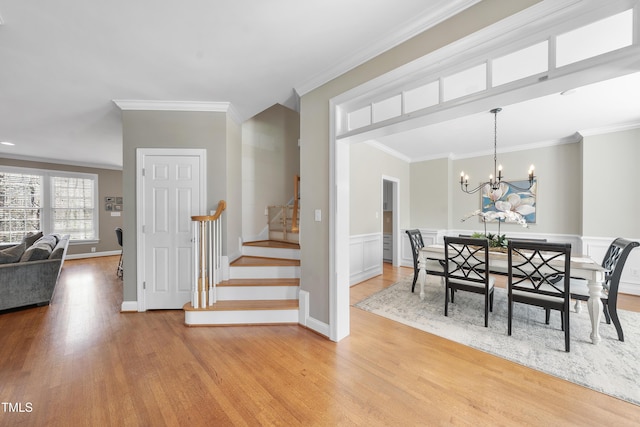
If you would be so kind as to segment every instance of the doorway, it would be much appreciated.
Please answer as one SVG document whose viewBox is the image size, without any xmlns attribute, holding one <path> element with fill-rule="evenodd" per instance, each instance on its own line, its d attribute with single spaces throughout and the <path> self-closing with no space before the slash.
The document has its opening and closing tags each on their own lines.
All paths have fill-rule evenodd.
<svg viewBox="0 0 640 427">
<path fill-rule="evenodd" d="M 382 176 L 382 221 L 383 249 L 383 262 L 388 262 L 395 266 L 399 266 L 399 247 L 400 241 L 399 218 L 399 180 L 392 177 Z"/>
</svg>

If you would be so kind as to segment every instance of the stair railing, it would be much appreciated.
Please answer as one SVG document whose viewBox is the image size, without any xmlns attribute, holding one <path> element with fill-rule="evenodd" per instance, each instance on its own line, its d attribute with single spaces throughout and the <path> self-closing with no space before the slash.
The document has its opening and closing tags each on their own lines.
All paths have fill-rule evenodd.
<svg viewBox="0 0 640 427">
<path fill-rule="evenodd" d="M 191 216 L 192 223 L 194 256 L 194 278 L 192 286 L 192 308 L 205 308 L 212 305 L 217 301 L 216 292 L 216 287 L 221 281 L 222 235 L 221 215 L 226 208 L 226 201 L 220 200 L 217 209 L 213 215 Z"/>
<path fill-rule="evenodd" d="M 299 190 L 300 176 L 295 174 L 294 179 L 294 200 L 292 218 L 292 232 L 296 233 L 299 232 L 298 221 L 299 200 L 300 198 Z"/>
</svg>

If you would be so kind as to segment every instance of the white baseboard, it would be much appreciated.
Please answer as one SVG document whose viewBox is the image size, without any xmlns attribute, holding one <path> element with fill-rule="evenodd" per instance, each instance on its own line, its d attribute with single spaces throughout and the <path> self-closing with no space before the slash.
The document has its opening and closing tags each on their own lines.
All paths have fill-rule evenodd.
<svg viewBox="0 0 640 427">
<path fill-rule="evenodd" d="M 121 307 L 121 312 L 137 312 L 138 310 L 138 302 L 136 301 L 123 301 Z"/>
<path fill-rule="evenodd" d="M 309 298 L 310 296 L 308 291 L 300 290 L 299 293 L 299 324 L 311 330 L 328 338 L 330 335 L 330 330 L 329 325 L 314 318 L 310 317 L 309 312 Z"/>
<path fill-rule="evenodd" d="M 67 254 L 65 258 L 66 259 L 78 259 L 91 258 L 117 255 L 118 257 L 121 253 L 121 250 L 117 250 L 115 251 L 107 251 L 90 253 L 72 254 Z"/>
</svg>

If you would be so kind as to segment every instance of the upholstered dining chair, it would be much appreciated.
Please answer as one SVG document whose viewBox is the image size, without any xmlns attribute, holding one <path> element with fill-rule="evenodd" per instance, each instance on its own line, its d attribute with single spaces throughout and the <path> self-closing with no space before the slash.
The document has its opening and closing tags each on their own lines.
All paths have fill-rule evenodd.
<svg viewBox="0 0 640 427">
<path fill-rule="evenodd" d="M 545 323 L 549 325 L 550 315 L 550 310 L 558 310 L 561 314 L 561 326 L 564 332 L 565 340 L 565 351 L 570 352 L 570 326 L 569 322 L 570 282 L 571 243 L 547 243 L 510 240 L 508 244 L 508 335 L 512 336 L 513 311 L 514 303 L 521 303 L 545 308 Z"/>
<path fill-rule="evenodd" d="M 410 241 L 412 252 L 414 268 L 414 274 L 412 286 L 412 294 L 415 290 L 415 287 L 419 273 L 419 257 L 420 251 L 424 246 L 423 238 L 419 229 L 411 229 L 406 231 Z M 444 267 L 440 260 L 430 259 L 426 259 L 425 261 L 426 266 L 425 270 L 427 274 L 444 277 Z"/>
<path fill-rule="evenodd" d="M 454 303 L 455 291 L 460 290 L 484 295 L 484 326 L 488 328 L 488 313 L 493 310 L 493 301 L 495 278 L 489 274 L 489 241 L 484 238 L 466 238 L 445 236 L 445 303 L 444 314 L 448 317 L 449 299 Z"/>
<path fill-rule="evenodd" d="M 601 299 L 603 306 L 603 311 L 607 324 L 613 323 L 616 329 L 619 341 L 624 341 L 624 335 L 617 312 L 617 300 L 618 290 L 623 269 L 630 252 L 635 248 L 640 246 L 639 242 L 629 240 L 622 238 L 616 238 L 610 245 L 604 257 L 601 265 L 606 269 L 603 295 Z M 589 297 L 589 292 L 586 280 L 572 278 L 570 282 L 571 290 L 571 298 L 580 301 L 587 301 Z"/>
<path fill-rule="evenodd" d="M 118 227 L 115 230 L 117 241 L 122 251 L 123 239 L 123 232 L 122 228 Z M 123 267 L 122 256 L 122 252 L 121 252 L 119 261 L 117 269 L 117 277 L 119 278 L 123 278 Z"/>
</svg>

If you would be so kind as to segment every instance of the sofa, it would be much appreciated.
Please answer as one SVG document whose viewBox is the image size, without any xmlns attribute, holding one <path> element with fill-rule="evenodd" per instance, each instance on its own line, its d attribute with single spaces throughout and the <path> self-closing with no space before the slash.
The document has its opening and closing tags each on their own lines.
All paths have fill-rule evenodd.
<svg viewBox="0 0 640 427">
<path fill-rule="evenodd" d="M 39 232 L 28 235 L 17 245 L 0 245 L 0 311 L 15 308 L 34 305 L 42 306 L 49 304 L 53 297 L 57 281 L 65 259 L 69 242 L 69 235 L 50 234 L 44 235 Z"/>
</svg>

